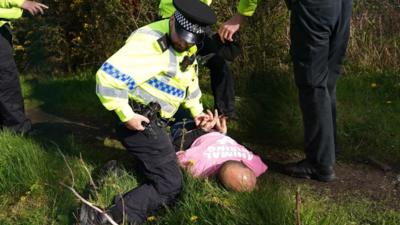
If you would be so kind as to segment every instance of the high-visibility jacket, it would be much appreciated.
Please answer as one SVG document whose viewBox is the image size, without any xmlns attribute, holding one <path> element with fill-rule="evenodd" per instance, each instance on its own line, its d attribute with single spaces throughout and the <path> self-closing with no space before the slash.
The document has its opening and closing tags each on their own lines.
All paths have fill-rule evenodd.
<svg viewBox="0 0 400 225">
<path fill-rule="evenodd" d="M 0 27 L 2 26 L 10 20 L 21 18 L 23 11 L 21 8 L 22 5 L 25 0 L 0 0 Z"/>
<path fill-rule="evenodd" d="M 244 16 L 252 16 L 254 13 L 256 9 L 257 5 L 257 0 L 240 0 L 238 4 L 237 9 L 240 14 Z M 160 0 L 159 9 L 159 13 L 162 18 L 167 18 L 171 16 L 175 11 L 176 10 L 174 6 L 173 5 L 173 0 Z M 202 2 L 208 5 L 210 5 L 212 1 L 213 0 L 199 0 Z"/>
<path fill-rule="evenodd" d="M 185 70 L 181 71 L 180 64 L 185 56 L 191 57 L 197 50 L 195 46 L 187 51 L 180 53 L 167 44 L 166 38 L 169 33 L 169 20 L 161 20 L 138 29 L 129 37 L 124 46 L 113 55 L 101 66 L 96 75 L 97 86 L 96 87 L 96 92 L 102 103 L 109 111 L 114 110 L 123 123 L 129 120 L 134 116 L 133 111 L 128 103 L 130 99 L 142 104 L 147 104 L 153 101 L 158 102 L 161 106 L 161 117 L 166 118 L 171 118 L 175 113 L 181 104 L 190 110 L 193 116 L 197 116 L 203 111 L 203 107 L 200 102 L 201 92 L 198 85 L 197 68 L 197 63 L 196 61 Z"/>
</svg>

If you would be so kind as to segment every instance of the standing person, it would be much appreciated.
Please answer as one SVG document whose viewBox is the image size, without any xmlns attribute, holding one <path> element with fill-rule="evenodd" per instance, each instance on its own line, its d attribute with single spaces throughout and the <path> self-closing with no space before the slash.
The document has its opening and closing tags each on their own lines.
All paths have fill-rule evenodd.
<svg viewBox="0 0 400 225">
<path fill-rule="evenodd" d="M 146 182 L 115 199 L 115 204 L 109 207 L 105 212 L 120 224 L 125 216 L 130 224 L 139 224 L 146 220 L 147 216 L 162 206 L 172 203 L 181 191 L 182 187 L 182 177 L 171 141 L 165 130 L 166 120 L 172 117 L 181 104 L 188 108 L 198 124 L 206 118 L 206 114 L 202 113 L 203 107 L 200 102 L 201 92 L 199 88 L 197 74 L 197 64 L 192 47 L 201 41 L 205 29 L 216 22 L 216 17 L 214 13 L 207 5 L 195 0 L 174 0 L 174 4 L 177 10 L 169 19 L 159 21 L 140 28 L 131 35 L 124 46 L 106 61 L 96 74 L 97 82 L 96 92 L 105 108 L 116 113 L 120 121 L 117 131 L 117 135 L 129 153 L 135 156 L 141 164 L 146 178 Z M 105 214 L 99 213 L 83 205 L 81 212 L 80 220 L 81 224 L 108 224 Z"/>
<path fill-rule="evenodd" d="M 13 55 L 12 34 L 10 26 L 10 21 L 20 18 L 22 16 L 23 10 L 28 10 L 33 16 L 39 13 L 43 14 L 45 9 L 49 9 L 46 5 L 36 2 L 24 0 L 0 0 L 0 124 L 1 128 L 7 128 L 17 133 L 21 133 L 22 134 L 28 132 L 31 128 L 31 122 L 25 115 L 24 104 L 19 79 L 18 70 Z"/>
<path fill-rule="evenodd" d="M 227 62 L 220 56 L 216 54 L 207 62 L 206 66 L 210 69 L 211 83 L 211 87 L 214 97 L 215 108 L 219 111 L 220 114 L 231 118 L 235 116 L 235 101 L 234 80 Z M 227 21 L 220 27 L 218 32 L 222 41 L 225 42 L 233 42 L 234 40 L 233 36 L 239 29 L 241 25 L 246 19 L 247 17 L 252 16 L 257 6 L 257 0 L 240 0 L 237 9 L 238 12 Z M 171 0 L 161 0 L 159 6 L 159 13 L 162 18 L 168 18 L 176 11 Z M 212 37 L 206 36 L 203 44 L 198 45 L 199 55 L 204 56 L 214 52 L 215 50 L 213 46 L 214 41 Z M 212 0 L 199 0 L 210 6 Z"/>
<path fill-rule="evenodd" d="M 348 43 L 350 28 L 350 23 L 352 7 L 352 0 L 321 0 L 317 1 L 307 0 L 294 0 L 289 5 L 291 9 L 291 53 L 294 66 L 295 81 L 298 88 L 300 106 L 302 111 L 304 128 L 304 138 L 306 154 L 306 159 L 296 163 L 287 164 L 285 170 L 288 175 L 303 178 L 309 178 L 327 182 L 335 179 L 334 168 L 337 145 L 336 140 L 336 82 L 341 71 Z"/>
</svg>

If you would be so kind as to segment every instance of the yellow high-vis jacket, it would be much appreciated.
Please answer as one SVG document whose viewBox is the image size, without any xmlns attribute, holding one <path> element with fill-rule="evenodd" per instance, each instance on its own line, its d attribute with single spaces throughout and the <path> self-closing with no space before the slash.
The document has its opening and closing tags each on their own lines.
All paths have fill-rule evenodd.
<svg viewBox="0 0 400 225">
<path fill-rule="evenodd" d="M 21 18 L 23 11 L 21 8 L 22 5 L 25 0 L 0 0 L 0 27 L 2 26 L 10 20 Z"/>
<path fill-rule="evenodd" d="M 129 120 L 134 116 L 133 111 L 129 104 L 129 98 L 141 104 L 147 104 L 151 102 L 158 102 L 161 106 L 161 117 L 168 119 L 173 116 L 181 104 L 190 110 L 193 116 L 197 116 L 203 111 L 203 107 L 200 102 L 201 92 L 198 84 L 197 69 L 197 63 L 196 61 L 185 70 L 181 71 L 180 64 L 185 57 L 193 56 L 197 50 L 195 46 L 187 51 L 180 53 L 174 50 L 173 47 L 168 45 L 166 39 L 169 34 L 169 19 L 153 23 L 138 29 L 129 37 L 124 46 L 113 55 L 101 66 L 96 75 L 96 92 L 105 108 L 111 111 L 115 111 L 123 123 Z"/>
<path fill-rule="evenodd" d="M 257 0 L 240 0 L 237 9 L 240 14 L 244 16 L 252 16 L 254 13 L 256 9 L 257 5 Z M 160 0 L 159 9 L 159 14 L 162 18 L 166 18 L 170 17 L 174 13 L 176 9 L 173 5 L 173 0 Z M 213 0 L 199 0 L 202 2 L 208 5 L 210 5 L 212 1 Z"/>
</svg>

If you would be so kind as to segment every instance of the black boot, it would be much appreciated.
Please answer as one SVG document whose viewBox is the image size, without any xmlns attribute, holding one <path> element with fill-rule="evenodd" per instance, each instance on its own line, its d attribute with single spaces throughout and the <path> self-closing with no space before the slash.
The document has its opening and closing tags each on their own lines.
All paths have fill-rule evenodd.
<svg viewBox="0 0 400 225">
<path fill-rule="evenodd" d="M 331 181 L 335 179 L 335 174 L 333 168 L 334 167 L 321 167 L 314 165 L 307 160 L 305 159 L 306 160 L 298 161 L 300 162 L 286 164 L 284 167 L 284 173 L 285 173 L 290 176 L 301 178 L 310 179 L 314 179 L 320 181 L 327 182 Z"/>
<path fill-rule="evenodd" d="M 106 214 L 110 216 L 110 218 L 112 218 L 109 213 L 100 213 L 91 207 L 85 204 L 82 204 L 80 211 L 79 222 L 80 225 L 111 225 L 111 223 L 107 220 L 106 215 Z"/>
</svg>

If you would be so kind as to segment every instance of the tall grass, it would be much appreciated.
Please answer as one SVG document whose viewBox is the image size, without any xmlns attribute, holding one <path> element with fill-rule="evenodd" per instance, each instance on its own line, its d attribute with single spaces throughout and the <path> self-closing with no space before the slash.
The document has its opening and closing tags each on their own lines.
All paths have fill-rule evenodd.
<svg viewBox="0 0 400 225">
<path fill-rule="evenodd" d="M 39 225 L 44 224 L 71 224 L 74 219 L 72 213 L 77 206 L 77 202 L 73 196 L 59 184 L 61 183 L 71 184 L 71 176 L 61 155 L 56 146 L 50 147 L 44 147 L 29 138 L 22 137 L 5 131 L 0 133 L 0 196 L 2 200 L 0 206 L 0 224 L 8 225 L 25 224 Z M 80 165 L 78 159 L 72 157 L 67 159 L 74 173 L 75 179 L 75 188 L 81 191 L 88 181 L 88 175 Z M 92 168 L 89 164 L 88 168 Z"/>
</svg>

